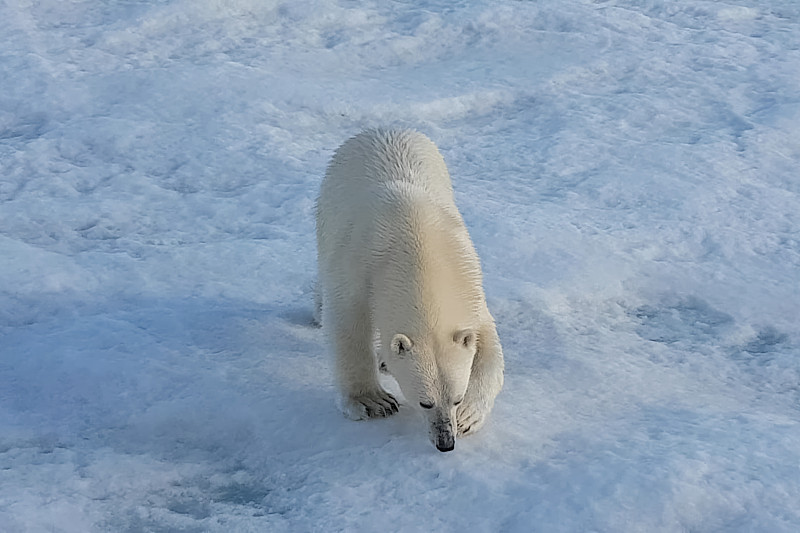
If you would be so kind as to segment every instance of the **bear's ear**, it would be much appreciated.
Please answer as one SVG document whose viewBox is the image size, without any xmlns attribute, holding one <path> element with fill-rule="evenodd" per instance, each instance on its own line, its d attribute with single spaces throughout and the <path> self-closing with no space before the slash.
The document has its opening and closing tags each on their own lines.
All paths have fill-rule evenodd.
<svg viewBox="0 0 800 533">
<path fill-rule="evenodd" d="M 397 333 L 393 338 L 391 342 L 391 349 L 393 354 L 399 357 L 405 356 L 410 350 L 412 346 L 411 340 L 407 336 Z"/>
<path fill-rule="evenodd" d="M 459 346 L 466 349 L 474 350 L 476 345 L 477 339 L 477 334 L 475 330 L 471 329 L 465 329 L 457 331 L 454 335 L 453 338 L 454 343 Z"/>
</svg>

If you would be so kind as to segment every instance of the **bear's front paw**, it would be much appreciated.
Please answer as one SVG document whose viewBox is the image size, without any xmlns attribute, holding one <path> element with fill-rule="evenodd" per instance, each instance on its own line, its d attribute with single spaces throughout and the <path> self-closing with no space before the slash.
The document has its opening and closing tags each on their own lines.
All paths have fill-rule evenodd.
<svg viewBox="0 0 800 533">
<path fill-rule="evenodd" d="M 459 437 L 477 431 L 484 423 L 491 409 L 480 402 L 469 402 L 466 400 L 458 407 L 457 414 L 457 434 Z"/>
<path fill-rule="evenodd" d="M 382 389 L 371 391 L 367 391 L 357 394 L 349 395 L 341 400 L 341 409 L 347 417 L 353 420 L 361 420 L 369 418 L 380 418 L 390 416 L 399 411 L 399 403 L 392 395 Z"/>
</svg>

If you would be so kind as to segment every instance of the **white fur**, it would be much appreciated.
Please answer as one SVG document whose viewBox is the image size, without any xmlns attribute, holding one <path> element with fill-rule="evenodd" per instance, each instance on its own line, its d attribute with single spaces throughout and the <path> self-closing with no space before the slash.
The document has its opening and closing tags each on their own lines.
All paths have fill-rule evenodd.
<svg viewBox="0 0 800 533">
<path fill-rule="evenodd" d="M 454 201 L 450 178 L 441 154 L 427 137 L 417 132 L 370 130 L 346 141 L 336 152 L 323 181 L 317 207 L 317 232 L 319 271 L 318 288 L 321 303 L 321 320 L 336 354 L 336 366 L 342 411 L 352 419 L 389 415 L 397 410 L 397 401 L 380 386 L 378 379 L 379 364 L 394 376 L 408 402 L 434 406 L 427 410 L 431 439 L 441 451 L 452 449 L 457 435 L 476 430 L 484 423 L 503 384 L 503 357 L 495 325 L 485 301 L 479 260 Z M 372 349 L 376 331 L 380 346 L 377 362 Z"/>
</svg>

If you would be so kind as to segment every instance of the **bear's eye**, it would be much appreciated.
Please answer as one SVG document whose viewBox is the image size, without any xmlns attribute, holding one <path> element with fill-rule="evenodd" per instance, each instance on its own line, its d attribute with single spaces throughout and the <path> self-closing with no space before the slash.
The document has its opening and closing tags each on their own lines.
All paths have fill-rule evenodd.
<svg viewBox="0 0 800 533">
<path fill-rule="evenodd" d="M 434 403 L 431 402 L 431 403 L 420 402 L 420 407 L 422 407 L 424 409 L 431 409 L 434 407 Z"/>
</svg>

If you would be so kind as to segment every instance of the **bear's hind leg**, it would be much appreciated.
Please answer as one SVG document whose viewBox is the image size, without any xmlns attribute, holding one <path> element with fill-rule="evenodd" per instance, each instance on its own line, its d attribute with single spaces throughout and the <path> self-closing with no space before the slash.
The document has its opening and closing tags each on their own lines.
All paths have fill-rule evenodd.
<svg viewBox="0 0 800 533">
<path fill-rule="evenodd" d="M 396 399 L 382 388 L 379 382 L 373 343 L 373 334 L 366 302 L 354 305 L 340 306 L 325 313 L 323 323 L 330 322 L 330 331 L 335 343 L 337 377 L 340 391 L 340 407 L 347 417 L 354 420 L 390 416 L 398 411 L 399 405 Z M 324 305 L 329 305 L 325 299 Z"/>
</svg>

